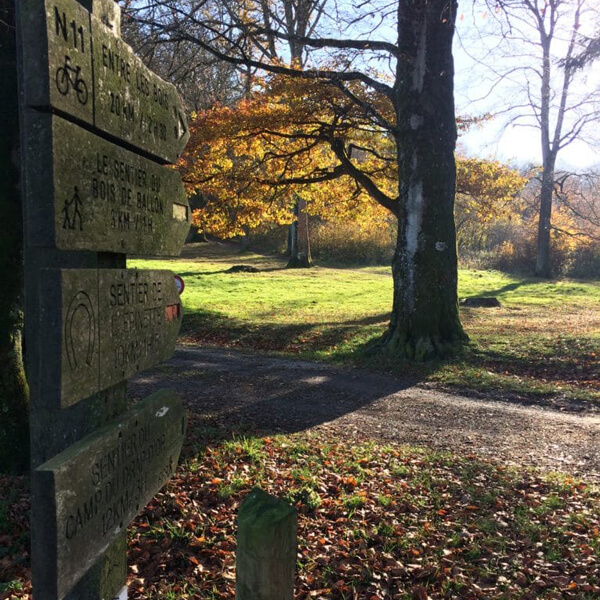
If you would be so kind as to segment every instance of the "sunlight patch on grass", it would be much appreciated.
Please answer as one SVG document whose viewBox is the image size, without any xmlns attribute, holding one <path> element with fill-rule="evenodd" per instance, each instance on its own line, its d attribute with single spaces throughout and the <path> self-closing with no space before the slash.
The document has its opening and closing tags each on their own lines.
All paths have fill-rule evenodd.
<svg viewBox="0 0 600 600">
<path fill-rule="evenodd" d="M 187 286 L 183 295 L 185 315 L 181 343 L 230 347 L 292 355 L 303 358 L 358 364 L 455 386 L 479 389 L 490 388 L 518 393 L 559 394 L 587 399 L 600 398 L 598 356 L 600 352 L 600 284 L 596 282 L 550 281 L 515 276 L 493 271 L 461 270 L 459 274 L 459 296 L 495 296 L 501 301 L 501 308 L 461 308 L 461 319 L 472 341 L 462 355 L 448 361 L 420 366 L 368 358 L 362 351 L 367 343 L 385 332 L 389 319 L 392 297 L 391 269 L 387 267 L 343 268 L 323 267 L 287 270 L 283 259 L 252 254 L 233 254 L 208 248 L 194 247 L 195 259 L 129 261 L 130 266 L 141 268 L 167 268 L 182 276 Z M 228 268 L 245 263 L 261 270 L 256 273 L 230 273 Z"/>
</svg>

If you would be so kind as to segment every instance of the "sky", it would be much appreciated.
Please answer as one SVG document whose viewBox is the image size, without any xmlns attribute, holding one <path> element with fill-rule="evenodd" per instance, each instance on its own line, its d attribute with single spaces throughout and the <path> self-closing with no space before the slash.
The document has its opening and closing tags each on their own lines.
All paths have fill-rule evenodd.
<svg viewBox="0 0 600 600">
<path fill-rule="evenodd" d="M 459 138 L 459 151 L 468 155 L 499 159 L 516 167 L 541 163 L 541 145 L 539 128 L 531 127 L 532 121 L 520 123 L 529 127 L 507 125 L 508 120 L 516 114 L 506 109 L 524 99 L 523 93 L 528 84 L 534 95 L 539 85 L 535 75 L 519 69 L 528 65 L 539 66 L 539 59 L 532 62 L 531 54 L 539 54 L 539 45 L 531 43 L 538 33 L 517 18 L 511 20 L 509 31 L 505 26 L 504 35 L 498 36 L 500 18 L 505 14 L 501 11 L 492 11 L 487 7 L 493 0 L 459 0 L 454 50 L 455 66 L 455 102 L 458 115 L 479 116 L 488 113 L 495 115 L 492 119 L 473 129 Z M 323 19 L 318 27 L 325 27 L 327 35 L 381 39 L 396 42 L 397 31 L 391 23 L 394 19 L 393 3 L 388 0 L 341 0 L 332 4 L 342 12 L 334 12 Z M 574 95 L 583 97 L 591 90 L 597 90 L 598 121 L 586 129 L 589 144 L 578 140 L 560 151 L 557 163 L 557 167 L 581 172 L 595 167 L 600 170 L 600 60 L 594 66 L 578 76 L 579 83 L 573 88 Z M 568 12 L 577 1 L 582 1 L 587 8 L 580 22 L 580 32 L 590 35 L 595 34 L 600 26 L 600 0 L 560 0 L 567 10 L 564 21 L 567 29 L 558 32 L 554 46 L 558 56 L 563 56 L 572 26 L 572 16 Z M 513 71 L 510 77 L 495 85 L 498 75 L 509 70 Z M 553 70 L 557 77 L 562 76 L 562 70 L 554 61 Z M 374 65 L 385 72 L 387 61 Z M 282 44 L 282 57 L 286 55 L 286 44 Z M 542 5 L 544 0 L 534 0 Z"/>
<path fill-rule="evenodd" d="M 504 12 L 490 10 L 491 0 L 459 0 L 454 49 L 455 67 L 455 98 L 457 114 L 477 116 L 489 113 L 496 115 L 493 119 L 461 136 L 459 143 L 459 152 L 486 158 L 497 158 L 516 167 L 542 163 L 540 129 L 531 126 L 532 122 L 521 122 L 526 127 L 506 125 L 515 112 L 506 111 L 508 106 L 523 100 L 523 91 L 529 86 L 532 91 L 539 83 L 530 72 L 514 68 L 540 64 L 540 44 L 533 43 L 540 35 L 527 25 L 520 12 L 510 23 L 510 30 L 505 22 L 501 25 Z M 589 143 L 576 141 L 559 151 L 557 167 L 580 172 L 600 167 L 600 60 L 596 65 L 577 76 L 578 84 L 572 88 L 571 97 L 580 99 L 592 89 L 597 90 L 599 121 L 585 130 Z M 385 0 L 342 0 L 341 4 L 350 3 L 357 12 L 356 3 L 373 7 L 369 17 L 358 20 L 350 31 L 356 35 L 366 37 L 371 34 L 368 25 L 378 25 L 374 38 L 395 42 L 396 31 L 393 26 L 386 27 L 385 20 L 377 19 L 390 4 Z M 563 0 L 561 6 L 565 9 L 559 21 L 553 47 L 557 57 L 564 57 L 573 24 L 573 7 L 578 0 Z M 600 23 L 600 0 L 582 0 L 584 7 L 579 32 L 594 36 Z M 502 84 L 494 85 L 499 73 L 514 71 Z M 557 78 L 562 78 L 563 71 L 554 61 L 552 69 Z M 496 35 L 502 25 L 505 35 Z M 339 29 L 346 35 L 349 30 Z M 381 10 L 374 9 L 380 4 Z"/>
<path fill-rule="evenodd" d="M 493 157 L 515 165 L 541 164 L 541 142 L 539 129 L 531 126 L 532 120 L 522 120 L 522 126 L 507 125 L 510 118 L 515 116 L 515 111 L 507 111 L 508 106 L 527 100 L 524 91 L 528 86 L 533 95 L 539 87 L 537 76 L 531 72 L 514 68 L 531 64 L 539 64 L 539 60 L 532 61 L 531 54 L 540 53 L 534 42 L 535 34 L 523 24 L 520 31 L 512 30 L 512 40 L 492 35 L 498 28 L 495 16 L 478 6 L 477 10 L 468 10 L 458 15 L 454 49 L 455 65 L 455 95 L 458 114 L 482 115 L 488 112 L 498 115 L 460 138 L 459 143 L 460 149 L 467 154 L 485 157 Z M 558 167 L 581 172 L 595 167 L 600 168 L 600 120 L 586 128 L 585 133 L 589 143 L 578 140 L 561 150 L 558 156 Z M 596 110 L 600 110 L 600 63 L 578 75 L 577 85 L 573 87 L 572 97 L 580 100 L 589 95 L 590 89 L 597 92 Z M 595 13 L 582 20 L 581 31 L 592 34 L 597 22 Z M 554 46 L 558 55 L 564 55 L 568 31 L 558 36 Z M 511 74 L 498 85 L 498 75 L 511 70 Z M 562 70 L 554 62 L 552 68 L 557 77 L 562 77 Z M 564 21 L 570 28 L 572 21 L 567 17 Z"/>
</svg>

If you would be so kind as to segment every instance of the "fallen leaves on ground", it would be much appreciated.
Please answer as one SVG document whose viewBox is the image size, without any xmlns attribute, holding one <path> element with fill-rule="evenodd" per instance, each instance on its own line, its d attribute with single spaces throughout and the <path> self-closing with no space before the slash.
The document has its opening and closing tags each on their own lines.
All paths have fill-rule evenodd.
<svg viewBox="0 0 600 600">
<path fill-rule="evenodd" d="M 316 432 L 274 437 L 239 436 L 224 440 L 221 432 L 197 426 L 193 437 L 196 453 L 191 453 L 176 477 L 139 518 L 131 532 L 130 559 L 135 566 L 131 595 L 134 600 L 161 598 L 170 593 L 176 598 L 234 598 L 236 515 L 241 501 L 254 485 L 295 504 L 299 514 L 299 540 L 296 600 L 317 598 L 374 600 L 458 598 L 472 599 L 519 598 L 588 598 L 600 594 L 599 555 L 600 549 L 599 492 L 568 478 L 547 478 L 467 456 L 434 453 L 428 450 L 364 442 L 352 445 Z"/>
<path fill-rule="evenodd" d="M 586 599 L 600 596 L 600 492 L 565 476 L 550 477 L 510 468 L 469 455 L 457 455 L 364 440 L 350 442 L 320 431 L 283 436 L 240 435 L 192 419 L 184 460 L 171 482 L 150 503 L 131 526 L 129 536 L 129 593 L 132 600 L 235 598 L 236 515 L 241 501 L 255 485 L 292 503 L 298 509 L 298 553 L 295 598 L 348 600 L 507 599 Z M 12 553 L 1 581 L 25 586 L 23 591 L 6 591 L 0 598 L 29 598 L 26 566 L 17 566 Z M 27 508 L 20 497 L 8 505 L 3 534 L 9 522 L 17 533 Z"/>
</svg>

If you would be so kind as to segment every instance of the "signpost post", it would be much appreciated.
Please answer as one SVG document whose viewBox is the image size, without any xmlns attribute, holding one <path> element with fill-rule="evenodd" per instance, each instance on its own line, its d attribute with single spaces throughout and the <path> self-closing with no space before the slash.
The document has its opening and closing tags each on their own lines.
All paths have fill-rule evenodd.
<svg viewBox="0 0 600 600">
<path fill-rule="evenodd" d="M 189 228 L 190 210 L 179 174 L 165 163 L 175 163 L 189 137 L 184 110 L 173 85 L 152 74 L 120 36 L 120 8 L 111 0 L 21 0 L 17 2 L 18 15 L 22 189 L 24 210 L 27 371 L 29 385 L 32 464 L 32 563 L 34 600 L 122 600 L 126 598 L 125 528 L 149 499 L 166 483 L 176 466 L 185 431 L 185 413 L 175 392 L 162 390 L 127 411 L 126 378 L 171 356 L 182 319 L 182 306 L 172 272 L 126 270 L 126 253 L 162 256 L 178 256 Z"/>
</svg>

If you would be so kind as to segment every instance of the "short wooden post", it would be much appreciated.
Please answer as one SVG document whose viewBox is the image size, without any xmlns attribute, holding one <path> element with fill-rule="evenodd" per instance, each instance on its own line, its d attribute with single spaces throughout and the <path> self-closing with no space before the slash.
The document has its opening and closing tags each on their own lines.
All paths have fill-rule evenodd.
<svg viewBox="0 0 600 600">
<path fill-rule="evenodd" d="M 256 488 L 251 491 L 242 504 L 238 516 L 238 541 L 236 557 L 236 600 L 292 600 L 294 593 L 294 579 L 297 548 L 297 514 L 295 509 L 287 503 Z"/>
</svg>

